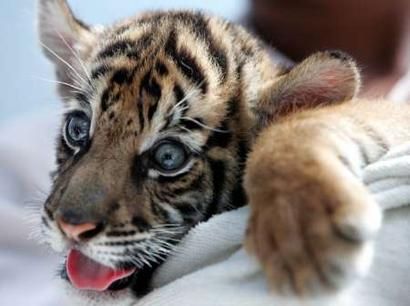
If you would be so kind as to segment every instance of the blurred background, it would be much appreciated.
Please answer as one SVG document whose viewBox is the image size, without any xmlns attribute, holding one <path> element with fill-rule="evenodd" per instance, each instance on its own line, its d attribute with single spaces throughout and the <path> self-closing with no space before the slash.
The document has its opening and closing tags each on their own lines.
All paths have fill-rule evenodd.
<svg viewBox="0 0 410 306">
<path fill-rule="evenodd" d="M 0 87 L 1 91 L 0 106 L 0 122 L 18 116 L 50 110 L 55 110 L 59 106 L 53 85 L 41 79 L 55 79 L 52 67 L 42 55 L 37 40 L 35 23 L 36 15 L 36 0 L 14 0 L 12 1 L 0 1 L 0 36 L 2 43 L 0 54 Z M 247 0 L 209 0 L 205 1 L 199 0 L 192 0 L 188 1 L 182 0 L 134 0 L 100 0 L 96 1 L 68 0 L 76 15 L 90 24 L 108 24 L 116 20 L 143 10 L 178 8 L 201 9 L 236 21 L 245 13 L 247 6 Z"/>
<path fill-rule="evenodd" d="M 53 68 L 41 53 L 36 34 L 36 0 L 2 0 L 0 4 L 0 153 L 0 306 L 31 306 L 60 305 L 52 280 L 56 274 L 55 267 L 58 259 L 27 238 L 30 228 L 29 221 L 38 220 L 38 208 L 46 196 L 49 183 L 48 173 L 53 167 L 53 149 L 54 135 L 57 131 L 61 105 L 51 80 L 55 79 Z M 89 24 L 108 24 L 115 20 L 145 10 L 179 8 L 200 9 L 245 24 L 256 32 L 268 43 L 294 61 L 299 61 L 314 51 L 326 49 L 341 49 L 347 51 L 357 59 L 364 78 L 363 95 L 373 97 L 388 96 L 395 100 L 410 100 L 410 0 L 205 0 L 88 0 L 68 0 L 74 13 Z"/>
</svg>

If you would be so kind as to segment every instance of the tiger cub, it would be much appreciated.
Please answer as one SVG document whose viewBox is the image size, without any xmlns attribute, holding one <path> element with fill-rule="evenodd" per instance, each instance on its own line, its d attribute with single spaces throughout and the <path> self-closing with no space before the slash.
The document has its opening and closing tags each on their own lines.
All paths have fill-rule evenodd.
<svg viewBox="0 0 410 306">
<path fill-rule="evenodd" d="M 253 211 L 248 238 L 248 248 L 257 255 L 273 285 L 290 283 L 298 292 L 306 283 L 327 284 L 335 275 L 343 277 L 356 270 L 354 253 L 361 253 L 363 242 L 379 226 L 380 214 L 349 169 L 358 163 L 347 154 L 367 154 L 367 146 L 378 134 L 364 124 L 359 128 L 371 136 L 354 139 L 349 133 L 356 115 L 341 120 L 334 113 L 337 109 L 317 111 L 322 121 L 331 122 L 336 126 L 314 122 L 315 113 L 303 113 L 289 123 L 284 119 L 270 129 L 271 123 L 297 109 L 314 108 L 351 99 L 358 90 L 358 73 L 353 61 L 339 52 L 324 52 L 313 55 L 290 70 L 272 61 L 263 44 L 240 27 L 218 18 L 187 11 L 145 13 L 108 26 L 89 26 L 77 19 L 64 0 L 39 0 L 39 35 L 44 52 L 55 66 L 60 95 L 66 109 L 57 143 L 57 169 L 54 174 L 52 190 L 44 205 L 42 221 L 45 239 L 57 250 L 67 254 L 61 276 L 77 296 L 83 296 L 96 303 L 132 299 L 149 291 L 150 277 L 184 235 L 196 224 L 218 213 L 247 204 L 242 181 L 247 154 L 252 148 L 245 183 Z M 335 143 L 340 138 L 350 146 L 340 148 Z M 252 145 L 261 131 L 266 129 L 253 149 Z M 330 269 L 329 262 L 342 264 Z M 347 112 L 351 103 L 340 107 Z M 335 181 L 336 176 L 349 181 Z M 362 162 L 369 162 L 375 153 Z M 375 215 L 374 222 L 366 222 Z"/>
</svg>

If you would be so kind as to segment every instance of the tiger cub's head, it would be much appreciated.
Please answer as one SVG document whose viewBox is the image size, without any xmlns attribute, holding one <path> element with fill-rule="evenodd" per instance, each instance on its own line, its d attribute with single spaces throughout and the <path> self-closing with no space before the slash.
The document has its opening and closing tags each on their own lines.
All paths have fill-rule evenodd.
<svg viewBox="0 0 410 306">
<path fill-rule="evenodd" d="M 143 290 L 152 272 L 165 258 L 182 236 L 194 225 L 217 213 L 245 204 L 241 183 L 242 170 L 252 131 L 273 119 L 283 109 L 292 109 L 312 96 L 311 85 L 319 85 L 317 92 L 323 93 L 321 80 L 331 76 L 332 86 L 354 74 L 338 56 L 330 54 L 317 56 L 284 75 L 279 66 L 274 65 L 260 43 L 239 27 L 216 18 L 190 12 L 162 12 L 145 14 L 121 21 L 111 26 L 88 26 L 77 19 L 64 0 L 39 0 L 39 33 L 44 52 L 55 65 L 60 95 L 65 107 L 57 149 L 57 169 L 54 174 L 52 191 L 44 205 L 43 224 L 45 236 L 55 249 L 67 251 L 67 259 L 62 274 L 75 288 L 109 293 L 126 287 L 138 291 Z M 294 84 L 312 84 L 301 88 L 307 94 L 293 95 Z M 333 100 L 345 97 L 334 89 Z M 279 107 L 273 109 L 271 100 Z M 290 105 L 282 107 L 288 99 Z M 291 97 L 303 96 L 300 100 Z"/>
<path fill-rule="evenodd" d="M 120 289 L 130 285 L 138 289 L 156 265 L 162 262 L 174 245 L 192 226 L 216 213 L 244 204 L 239 182 L 247 146 L 246 117 L 242 103 L 244 93 L 241 87 L 241 66 L 247 65 L 238 50 L 234 50 L 234 29 L 228 23 L 196 13 L 184 12 L 152 13 L 129 19 L 107 27 L 98 26 L 90 27 L 76 19 L 64 0 L 41 0 L 39 26 L 41 44 L 46 55 L 55 65 L 60 94 L 65 106 L 57 150 L 57 170 L 53 177 L 53 188 L 45 204 L 43 220 L 46 237 L 55 248 L 69 252 L 63 273 L 76 288 L 100 291 Z M 252 41 L 242 41 L 243 46 L 251 49 L 258 46 Z"/>
</svg>

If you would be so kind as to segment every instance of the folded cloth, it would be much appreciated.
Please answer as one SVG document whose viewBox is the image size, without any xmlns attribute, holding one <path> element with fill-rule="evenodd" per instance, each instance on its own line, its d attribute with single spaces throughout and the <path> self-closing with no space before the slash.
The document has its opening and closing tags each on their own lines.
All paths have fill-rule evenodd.
<svg viewBox="0 0 410 306">
<path fill-rule="evenodd" d="M 409 204 L 410 200 L 410 144 L 404 144 L 390 150 L 388 153 L 375 163 L 369 165 L 365 170 L 363 176 L 363 180 L 364 182 L 375 197 L 376 201 L 385 209 L 403 206 Z"/>
<path fill-rule="evenodd" d="M 410 143 L 393 149 L 379 160 L 364 169 L 363 180 L 387 214 L 384 226 L 388 228 L 381 232 L 377 252 L 376 261 L 369 277 L 360 281 L 358 285 L 332 296 L 300 302 L 293 299 L 276 297 L 268 290 L 264 276 L 258 263 L 244 251 L 242 244 L 250 208 L 245 207 L 213 217 L 207 222 L 197 225 L 181 242 L 174 253 L 159 269 L 153 278 L 153 286 L 157 289 L 137 303 L 138 306 L 158 305 L 199 306 L 231 305 L 242 306 L 261 305 L 370 305 L 409 305 L 410 300 L 405 283 L 410 285 L 410 263 L 407 259 L 410 252 L 410 206 L 404 207 L 399 214 L 408 221 L 397 222 L 404 219 L 389 218 L 389 210 L 410 204 Z M 392 242 L 395 245 L 393 249 L 397 256 L 392 256 Z M 382 280 L 391 280 L 388 284 Z"/>
</svg>

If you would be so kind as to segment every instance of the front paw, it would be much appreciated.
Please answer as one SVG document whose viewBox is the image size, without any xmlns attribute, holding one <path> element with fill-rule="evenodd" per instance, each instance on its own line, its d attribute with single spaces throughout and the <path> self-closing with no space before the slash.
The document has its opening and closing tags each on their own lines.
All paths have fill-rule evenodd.
<svg viewBox="0 0 410 306">
<path fill-rule="evenodd" d="M 310 174 L 302 173 L 288 177 L 284 174 L 278 177 L 265 177 L 264 173 L 270 169 L 257 170 L 257 179 L 248 176 L 246 186 L 250 201 L 251 213 L 246 240 L 246 248 L 258 258 L 273 290 L 282 293 L 296 293 L 300 295 L 308 295 L 331 291 L 342 287 L 365 274 L 370 266 L 373 252 L 372 239 L 380 227 L 382 217 L 381 210 L 361 184 L 350 181 L 340 181 L 336 178 L 332 180 L 318 170 Z"/>
</svg>

